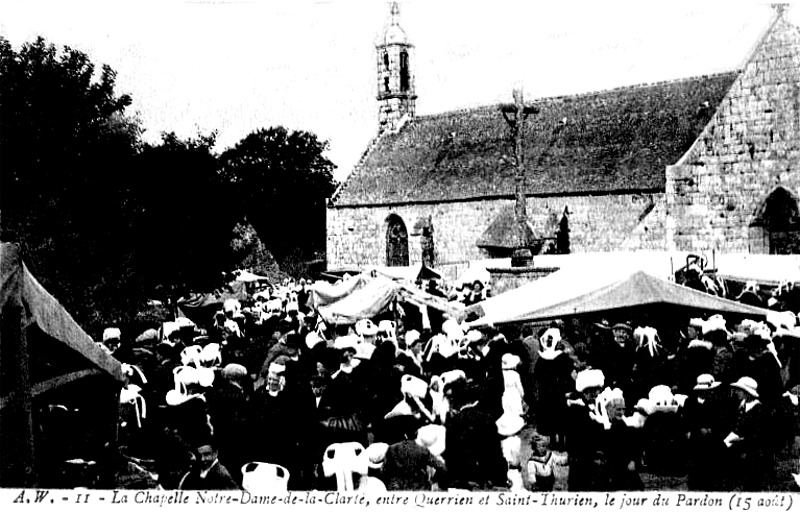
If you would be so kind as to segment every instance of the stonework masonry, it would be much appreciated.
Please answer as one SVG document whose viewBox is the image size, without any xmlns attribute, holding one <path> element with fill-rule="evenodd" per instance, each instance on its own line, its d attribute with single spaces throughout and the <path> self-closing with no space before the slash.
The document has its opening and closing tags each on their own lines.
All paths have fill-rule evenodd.
<svg viewBox="0 0 800 512">
<path fill-rule="evenodd" d="M 669 249 L 697 251 L 714 249 L 718 251 L 738 253 L 746 252 L 759 253 L 768 251 L 754 223 L 756 214 L 767 197 L 778 187 L 783 187 L 796 197 L 800 191 L 800 173 L 797 166 L 800 153 L 800 30 L 778 15 L 750 57 L 711 121 L 686 155 L 675 165 L 667 167 L 666 186 L 666 244 Z"/>
<path fill-rule="evenodd" d="M 714 98 L 714 104 L 696 98 L 698 113 L 713 107 L 714 114 L 683 156 L 676 161 L 674 154 L 658 164 L 657 175 L 666 178 L 648 185 L 623 187 L 590 192 L 580 183 L 560 196 L 545 192 L 527 197 L 528 220 L 559 218 L 565 210 L 568 216 L 570 253 L 655 250 L 731 253 L 795 253 L 800 251 L 800 168 L 800 29 L 786 20 L 780 8 L 738 75 L 728 73 L 725 85 Z M 489 257 L 475 245 L 495 217 L 515 204 L 510 194 L 489 187 L 491 198 L 481 197 L 482 189 L 465 194 L 459 180 L 444 183 L 441 194 L 425 199 L 415 198 L 412 190 L 417 181 L 425 188 L 427 176 L 411 182 L 408 194 L 370 205 L 369 187 L 364 187 L 365 200 L 338 204 L 335 197 L 327 211 L 327 260 L 328 268 L 386 264 L 387 217 L 393 213 L 403 219 L 409 233 L 420 218 L 431 217 L 437 267 L 447 278 L 453 278 L 472 261 Z M 406 123 L 413 122 L 415 97 L 410 48 L 401 29 L 394 23 L 378 49 L 378 99 L 381 129 L 358 163 L 359 170 L 381 140 L 394 140 L 389 132 L 402 135 Z M 410 263 L 421 262 L 422 237 L 409 235 Z M 382 184 L 381 173 L 388 173 L 394 162 L 379 162 L 371 170 L 378 176 L 369 184 Z M 425 150 L 447 156 L 446 147 L 423 139 L 416 142 Z M 427 167 L 404 168 L 404 152 L 397 150 L 395 162 L 411 176 Z M 465 160 L 465 167 L 474 171 L 472 160 Z M 680 115 L 691 117 L 691 106 Z M 688 94 L 679 88 L 670 94 Z M 435 168 L 439 161 L 427 162 Z M 396 21 L 396 6 L 391 13 Z M 648 169 L 633 168 L 634 173 Z"/>
<path fill-rule="evenodd" d="M 513 206 L 514 202 L 511 198 L 389 206 L 337 207 L 327 209 L 327 268 L 386 264 L 386 219 L 391 213 L 401 216 L 409 231 L 420 217 L 431 216 L 434 229 L 434 243 L 437 256 L 436 268 L 449 278 L 455 278 L 471 261 L 488 257 L 475 244 L 499 211 Z M 662 193 L 625 194 L 561 197 L 529 197 L 527 201 L 528 213 L 532 216 L 567 210 L 569 214 L 571 252 L 606 251 L 618 250 L 623 244 L 635 249 L 663 249 L 664 220 L 656 218 L 654 206 L 665 201 Z M 421 236 L 409 236 L 409 252 L 411 265 L 421 261 Z"/>
</svg>

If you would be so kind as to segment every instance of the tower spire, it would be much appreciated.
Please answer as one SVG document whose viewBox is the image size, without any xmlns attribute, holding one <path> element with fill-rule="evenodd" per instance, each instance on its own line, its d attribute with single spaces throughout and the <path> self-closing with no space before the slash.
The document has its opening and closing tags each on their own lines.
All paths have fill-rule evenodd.
<svg viewBox="0 0 800 512">
<path fill-rule="evenodd" d="M 399 130 L 405 122 L 414 117 L 416 96 L 415 92 L 413 71 L 411 66 L 413 45 L 409 43 L 405 32 L 401 27 L 399 22 L 400 10 L 398 2 L 394 1 L 390 5 L 390 23 L 385 27 L 383 35 L 376 47 L 377 53 L 377 99 L 379 103 L 379 132 L 388 131 L 393 132 Z"/>
<path fill-rule="evenodd" d="M 769 5 L 775 12 L 777 17 L 781 17 L 789 7 L 791 5 L 787 2 L 774 2 Z"/>
</svg>

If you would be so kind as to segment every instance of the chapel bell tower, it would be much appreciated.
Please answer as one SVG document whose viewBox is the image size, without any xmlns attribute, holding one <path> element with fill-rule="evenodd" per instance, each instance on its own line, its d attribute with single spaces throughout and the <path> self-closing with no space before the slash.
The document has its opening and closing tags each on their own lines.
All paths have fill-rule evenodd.
<svg viewBox="0 0 800 512">
<path fill-rule="evenodd" d="M 391 19 L 376 47 L 377 53 L 377 98 L 379 105 L 379 129 L 381 133 L 388 131 L 397 131 L 405 121 L 414 117 L 415 113 L 415 87 L 411 64 L 413 56 L 412 51 L 413 45 L 409 44 L 405 33 L 399 24 L 399 7 L 397 2 L 391 2 Z"/>
</svg>

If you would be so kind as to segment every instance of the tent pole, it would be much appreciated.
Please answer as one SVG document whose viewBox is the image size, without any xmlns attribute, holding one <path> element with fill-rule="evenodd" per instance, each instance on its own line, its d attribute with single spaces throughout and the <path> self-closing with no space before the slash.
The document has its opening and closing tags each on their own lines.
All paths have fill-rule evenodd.
<svg viewBox="0 0 800 512">
<path fill-rule="evenodd" d="M 30 375 L 30 369 L 25 317 L 25 309 L 18 299 L 8 301 L 2 313 L 3 318 L 11 321 L 3 322 L 2 337 L 9 353 L 1 370 L 3 374 L 13 373 L 17 378 L 13 390 L 2 390 L 11 392 L 11 403 L 2 413 L 2 431 L 0 435 L 3 445 L 0 450 L 3 455 L 3 463 L 0 467 L 0 485 L 4 487 L 33 487 L 41 484 L 37 476 L 34 443 L 33 408 Z"/>
</svg>

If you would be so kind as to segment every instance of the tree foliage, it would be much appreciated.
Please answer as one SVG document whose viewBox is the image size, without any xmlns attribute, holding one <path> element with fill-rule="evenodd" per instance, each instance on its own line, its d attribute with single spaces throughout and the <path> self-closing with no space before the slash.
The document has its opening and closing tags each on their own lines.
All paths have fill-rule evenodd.
<svg viewBox="0 0 800 512">
<path fill-rule="evenodd" d="M 137 266 L 144 275 L 146 289 L 160 288 L 164 293 L 179 294 L 190 290 L 197 291 L 212 289 L 219 285 L 221 271 L 230 269 L 236 263 L 230 245 L 234 227 L 242 215 L 233 195 L 232 186 L 224 182 L 217 172 L 217 158 L 212 149 L 216 138 L 215 134 L 182 140 L 173 133 L 163 134 L 161 143 L 157 145 L 146 145 L 136 160 L 136 174 L 132 178 L 131 196 L 134 200 L 135 211 L 131 217 L 134 229 L 133 237 L 144 245 L 137 252 Z"/>
<path fill-rule="evenodd" d="M 0 154 L 2 215 L 0 219 L 0 240 L 21 243 L 28 266 L 41 282 L 95 336 L 104 325 L 131 320 L 150 297 L 175 294 L 189 287 L 212 288 L 231 265 L 229 244 L 238 209 L 217 173 L 217 160 L 212 151 L 214 135 L 181 140 L 173 134 L 165 134 L 160 144 L 142 144 L 140 122 L 126 113 L 132 98 L 115 92 L 115 72 L 106 65 L 98 71 L 85 53 L 66 47 L 60 49 L 40 38 L 15 51 L 7 40 L 0 38 Z"/>
<path fill-rule="evenodd" d="M 329 144 L 319 140 L 314 134 L 303 131 L 289 131 L 281 126 L 265 129 L 260 129 L 248 135 L 232 148 L 224 152 L 220 158 L 221 175 L 236 187 L 236 195 L 242 204 L 248 219 L 255 228 L 266 245 L 279 261 L 299 252 L 306 257 L 312 257 L 315 252 L 325 250 L 325 200 L 334 192 L 336 183 L 333 178 L 334 164 L 323 155 Z"/>
<path fill-rule="evenodd" d="M 283 128 L 258 129 L 220 157 L 214 153 L 215 133 L 184 139 L 167 132 L 157 144 L 144 144 L 139 120 L 127 112 L 132 97 L 116 92 L 116 74 L 109 66 L 96 67 L 86 54 L 68 47 L 59 48 L 40 37 L 16 50 L 0 36 L 0 240 L 22 244 L 26 264 L 48 290 L 96 337 L 107 324 L 128 322 L 140 317 L 148 298 L 173 299 L 186 291 L 208 291 L 222 284 L 223 273 L 243 264 L 268 272 L 277 272 L 270 252 L 297 260 L 325 247 L 325 200 L 334 191 L 333 165 L 323 154 L 328 145 L 307 132 L 289 132 Z M 247 217 L 259 234 L 242 222 Z"/>
<path fill-rule="evenodd" d="M 0 191 L 2 203 L 1 239 L 21 243 L 30 267 L 54 295 L 71 306 L 79 319 L 89 322 L 96 319 L 101 306 L 119 311 L 128 308 L 127 299 L 106 302 L 116 286 L 124 285 L 129 274 L 128 241 L 116 228 L 124 219 L 125 186 L 116 176 L 130 174 L 141 131 L 137 120 L 125 114 L 132 98 L 115 93 L 115 72 L 105 65 L 99 72 L 85 54 L 67 47 L 60 50 L 40 38 L 23 46 L 17 53 L 6 39 L 0 38 Z"/>
</svg>

